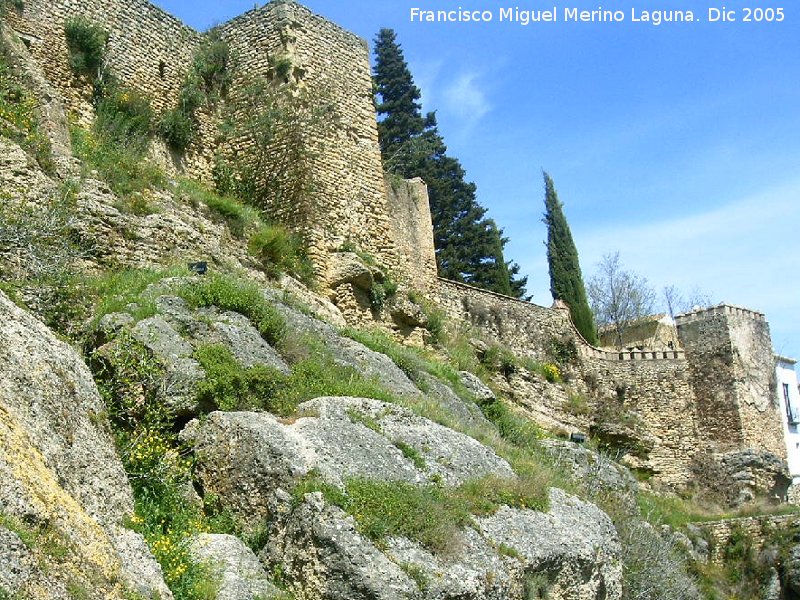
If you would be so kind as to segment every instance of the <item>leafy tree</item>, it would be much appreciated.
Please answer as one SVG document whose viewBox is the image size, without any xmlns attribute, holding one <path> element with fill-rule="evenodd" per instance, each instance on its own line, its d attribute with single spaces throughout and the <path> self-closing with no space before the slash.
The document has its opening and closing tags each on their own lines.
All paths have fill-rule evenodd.
<svg viewBox="0 0 800 600">
<path fill-rule="evenodd" d="M 438 132 L 435 113 L 428 113 L 424 118 L 421 113 L 420 92 L 415 84 L 393 30 L 381 29 L 375 41 L 376 63 L 374 77 L 377 110 L 380 117 L 378 127 L 382 155 L 386 169 L 403 177 L 421 177 L 428 183 L 438 267 L 440 276 L 516 297 L 524 297 L 527 278 L 519 278 L 519 265 L 505 261 L 503 250 L 507 241 L 502 235 L 502 231 L 486 214 L 486 209 L 476 202 L 476 184 L 466 181 L 466 172 L 458 160 L 449 156 L 443 138 Z"/>
<path fill-rule="evenodd" d="M 598 324 L 612 326 L 616 334 L 618 348 L 622 348 L 624 335 L 628 325 L 651 314 L 654 309 L 656 293 L 650 286 L 646 279 L 626 270 L 620 260 L 619 252 L 605 255 L 598 265 L 596 274 L 589 282 L 589 296 L 591 300 L 592 309 Z"/>
<path fill-rule="evenodd" d="M 552 178 L 546 172 L 543 173 L 545 184 L 545 204 L 546 210 L 543 221 L 547 226 L 548 231 L 547 250 L 552 297 L 556 300 L 561 300 L 569 307 L 572 320 L 578 330 L 589 343 L 596 344 L 597 340 L 595 325 L 587 298 L 577 252 L 570 229 L 563 211 L 563 204 L 559 201 Z"/>
</svg>

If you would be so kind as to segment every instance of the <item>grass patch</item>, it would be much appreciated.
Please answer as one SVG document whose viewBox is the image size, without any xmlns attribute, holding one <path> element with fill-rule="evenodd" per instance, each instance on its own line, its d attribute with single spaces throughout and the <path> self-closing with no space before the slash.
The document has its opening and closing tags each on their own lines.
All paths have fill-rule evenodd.
<svg viewBox="0 0 800 600">
<path fill-rule="evenodd" d="M 113 313 L 130 313 L 137 321 L 157 314 L 154 299 L 146 297 L 143 293 L 147 287 L 169 277 L 185 277 L 189 275 L 188 269 L 184 267 L 175 267 L 161 271 L 145 269 L 132 269 L 120 271 L 108 271 L 99 276 L 88 279 L 87 286 L 95 304 L 94 317 L 91 327 L 95 327 L 103 316 Z"/>
<path fill-rule="evenodd" d="M 202 307 L 213 307 L 240 313 L 249 319 L 268 343 L 274 346 L 280 345 L 286 333 L 286 323 L 282 316 L 266 299 L 257 284 L 226 274 L 212 274 L 202 278 L 196 278 L 182 284 L 174 290 L 175 294 L 181 297 L 194 309 Z"/>
<path fill-rule="evenodd" d="M 198 401 L 209 411 L 218 409 L 224 411 L 263 410 L 280 414 L 288 414 L 294 410 L 294 406 L 282 406 L 276 399 L 276 393 L 286 378 L 278 370 L 261 365 L 243 367 L 235 358 L 230 350 L 224 345 L 209 345 L 198 348 L 193 355 L 205 370 L 206 378 L 198 387 Z"/>
<path fill-rule="evenodd" d="M 235 199 L 217 194 L 198 182 L 192 180 L 184 179 L 178 183 L 177 192 L 180 196 L 189 200 L 193 205 L 197 206 L 201 204 L 207 206 L 210 211 L 225 222 L 234 236 L 242 237 L 249 226 L 254 226 L 260 223 L 260 218 L 256 210 L 251 207 L 247 206 Z"/>
<path fill-rule="evenodd" d="M 281 225 L 269 224 L 262 224 L 249 240 L 248 249 L 251 255 L 255 257 L 266 274 L 275 278 L 286 272 L 296 275 L 303 281 L 312 284 L 314 278 L 313 269 L 304 252 L 301 240 Z"/>
<path fill-rule="evenodd" d="M 399 481 L 386 482 L 362 478 L 354 478 L 346 481 L 344 489 L 326 483 L 314 472 L 297 484 L 293 491 L 295 502 L 299 503 L 307 492 L 321 492 L 328 502 L 338 506 L 355 518 L 359 531 L 380 545 L 389 537 L 402 536 L 416 541 L 434 552 L 447 555 L 458 549 L 459 529 L 471 524 L 473 516 L 492 515 L 503 504 L 521 508 L 539 509 L 544 505 L 538 493 L 533 493 L 529 482 L 489 477 L 468 482 L 456 489 L 435 485 L 419 486 Z"/>
<path fill-rule="evenodd" d="M 379 423 L 375 418 L 352 407 L 347 407 L 346 413 L 351 422 L 355 424 L 360 423 L 369 429 L 382 435 L 382 429 Z"/>
<path fill-rule="evenodd" d="M 401 451 L 406 458 L 412 462 L 417 469 L 422 470 L 426 470 L 427 465 L 423 455 L 414 447 L 401 441 L 393 441 L 394 445 Z"/>
<path fill-rule="evenodd" d="M 70 128 L 73 149 L 76 156 L 84 162 L 85 175 L 89 175 L 91 170 L 95 170 L 117 196 L 124 197 L 154 189 L 163 189 L 166 184 L 166 179 L 162 171 L 144 158 L 137 144 L 131 145 L 121 144 L 94 131 L 89 131 L 73 125 Z"/>
</svg>

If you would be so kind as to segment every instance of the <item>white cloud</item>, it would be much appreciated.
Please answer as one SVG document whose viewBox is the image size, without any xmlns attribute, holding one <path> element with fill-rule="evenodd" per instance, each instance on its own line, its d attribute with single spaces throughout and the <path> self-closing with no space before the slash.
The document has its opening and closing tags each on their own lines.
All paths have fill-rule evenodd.
<svg viewBox="0 0 800 600">
<path fill-rule="evenodd" d="M 647 277 L 657 289 L 672 283 L 686 290 L 696 287 L 711 294 L 714 300 L 741 305 L 765 312 L 770 323 L 775 345 L 795 354 L 800 353 L 800 322 L 797 318 L 800 294 L 800 236 L 797 231 L 800 220 L 800 179 L 768 189 L 754 196 L 738 199 L 724 206 L 691 215 L 673 215 L 662 220 L 640 225 L 623 225 L 593 232 L 576 232 L 584 274 L 590 278 L 596 264 L 603 254 L 619 250 L 625 267 Z"/>
<path fill-rule="evenodd" d="M 484 85 L 480 83 L 480 74 L 475 72 L 461 74 L 444 88 L 443 93 L 444 106 L 441 108 L 451 117 L 460 120 L 464 129 L 472 129 L 492 109 L 486 94 Z"/>
</svg>

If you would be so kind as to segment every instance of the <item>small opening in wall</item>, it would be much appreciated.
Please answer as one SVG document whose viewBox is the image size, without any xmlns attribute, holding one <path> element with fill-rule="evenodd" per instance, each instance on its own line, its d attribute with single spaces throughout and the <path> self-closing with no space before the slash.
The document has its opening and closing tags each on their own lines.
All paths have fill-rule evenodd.
<svg viewBox="0 0 800 600">
<path fill-rule="evenodd" d="M 166 68 L 166 64 L 164 61 L 160 61 L 159 64 L 159 75 L 161 79 L 165 79 Z"/>
</svg>

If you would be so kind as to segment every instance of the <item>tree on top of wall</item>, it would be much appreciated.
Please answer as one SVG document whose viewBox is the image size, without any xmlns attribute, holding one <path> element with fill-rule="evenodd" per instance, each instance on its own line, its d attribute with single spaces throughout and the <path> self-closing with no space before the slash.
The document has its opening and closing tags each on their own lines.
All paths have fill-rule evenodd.
<svg viewBox="0 0 800 600">
<path fill-rule="evenodd" d="M 493 220 L 486 217 L 486 210 L 476 201 L 476 184 L 466 181 L 466 172 L 457 159 L 449 156 L 443 139 L 438 131 L 435 114 L 429 113 L 423 117 L 420 103 L 421 93 L 415 85 L 394 32 L 389 29 L 381 29 L 375 41 L 376 62 L 374 76 L 379 137 L 384 165 L 387 170 L 402 177 L 421 177 L 428 184 L 439 275 L 445 278 L 466 283 L 515 297 L 524 297 L 527 278 L 519 278 L 519 265 L 505 261 L 503 250 L 507 240 Z"/>
<path fill-rule="evenodd" d="M 545 184 L 545 205 L 546 211 L 543 220 L 548 230 L 547 251 L 550 279 L 550 290 L 554 299 L 563 301 L 569 308 L 572 320 L 578 330 L 589 343 L 597 344 L 597 337 L 593 316 L 588 302 L 577 252 L 570 229 L 563 211 L 563 205 L 559 200 L 552 178 L 546 173 L 543 173 Z"/>
</svg>

